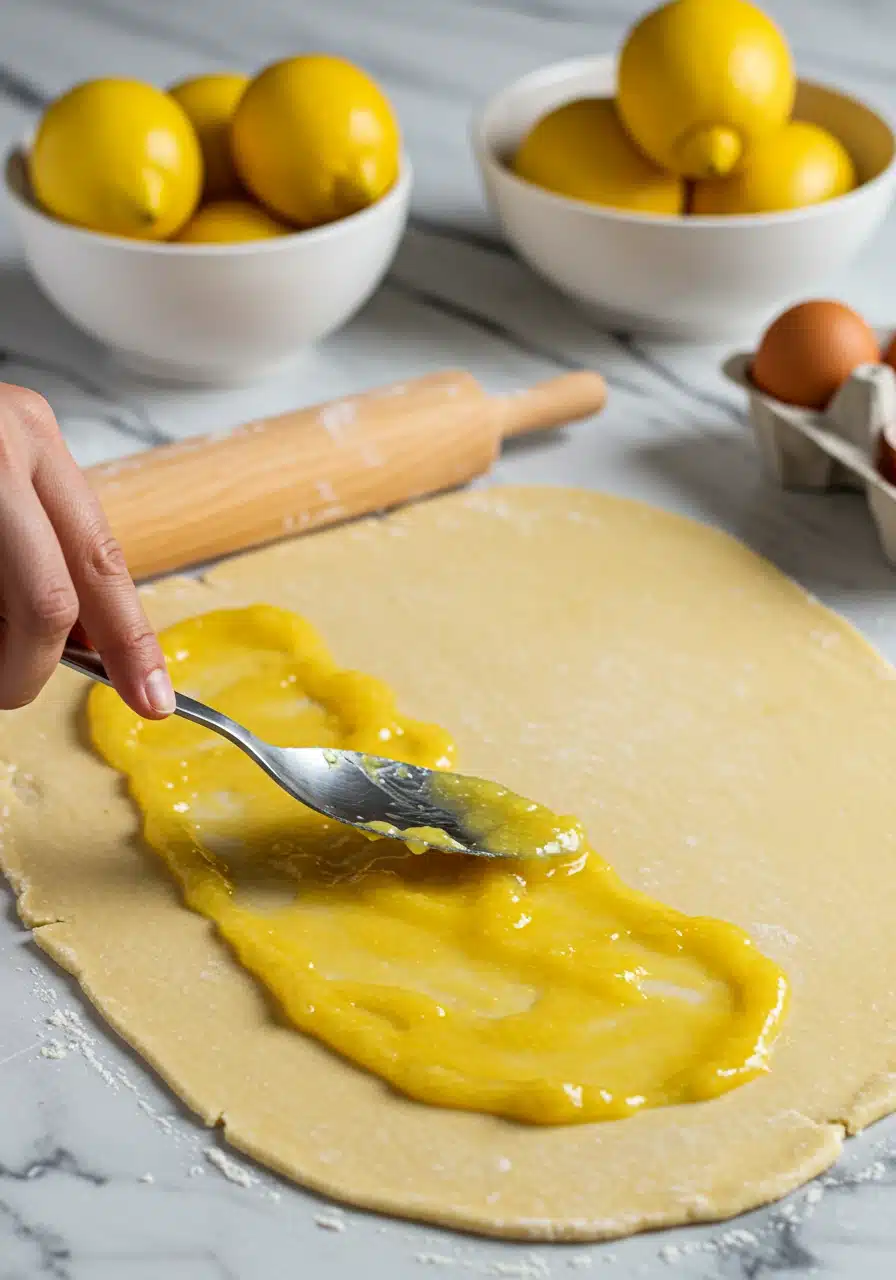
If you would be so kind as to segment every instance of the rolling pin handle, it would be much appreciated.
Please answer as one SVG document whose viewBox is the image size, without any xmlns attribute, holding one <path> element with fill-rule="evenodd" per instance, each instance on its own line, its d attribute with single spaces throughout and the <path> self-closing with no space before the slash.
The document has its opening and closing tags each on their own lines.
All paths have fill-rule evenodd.
<svg viewBox="0 0 896 1280">
<path fill-rule="evenodd" d="M 558 376 L 516 393 L 497 398 L 500 413 L 498 430 L 504 439 L 554 427 L 596 414 L 603 408 L 607 397 L 607 389 L 603 378 L 595 371 L 582 370 Z"/>
</svg>

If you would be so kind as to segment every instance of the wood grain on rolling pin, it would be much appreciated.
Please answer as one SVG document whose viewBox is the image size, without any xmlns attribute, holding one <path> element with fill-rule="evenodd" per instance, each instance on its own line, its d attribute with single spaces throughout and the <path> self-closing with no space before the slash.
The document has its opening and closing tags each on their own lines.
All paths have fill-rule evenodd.
<svg viewBox="0 0 896 1280">
<path fill-rule="evenodd" d="M 183 568 L 297 533 L 322 527 L 464 484 L 487 470 L 497 457 L 504 437 L 553 426 L 600 410 L 606 396 L 603 380 L 595 373 L 570 374 L 508 397 L 489 397 L 471 374 L 451 370 L 241 426 L 223 434 L 194 438 L 121 461 L 90 468 L 87 474 L 121 543 L 133 577 L 140 579 Z"/>
</svg>

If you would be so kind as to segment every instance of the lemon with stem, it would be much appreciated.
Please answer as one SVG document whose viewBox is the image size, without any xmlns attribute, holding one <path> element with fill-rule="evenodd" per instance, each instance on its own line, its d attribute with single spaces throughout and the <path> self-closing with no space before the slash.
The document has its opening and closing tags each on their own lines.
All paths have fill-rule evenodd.
<svg viewBox="0 0 896 1280">
<path fill-rule="evenodd" d="M 64 221 L 97 231 L 137 239 L 160 240 L 171 237 L 189 220 L 200 198 L 203 168 L 197 135 L 182 108 L 165 92 L 141 81 L 109 78 L 81 83 L 48 105 L 41 119 L 27 159 L 28 175 L 36 200 L 48 213 Z"/>
<path fill-rule="evenodd" d="M 248 190 L 276 216 L 294 224 L 311 226 L 334 221 L 364 209 L 382 197 L 393 185 L 399 173 L 400 135 L 397 120 L 383 91 L 363 70 L 344 59 L 319 53 L 290 58 L 267 67 L 249 85 L 236 108 L 230 133 L 236 169 Z"/>
<path fill-rule="evenodd" d="M 792 57 L 784 36 L 772 20 L 748 0 L 671 0 L 638 21 L 626 39 L 619 59 L 617 101 L 622 121 L 637 145 L 658 165 L 685 178 L 700 179 L 725 176 L 736 169 L 755 145 L 781 128 L 790 117 L 796 90 Z"/>
</svg>

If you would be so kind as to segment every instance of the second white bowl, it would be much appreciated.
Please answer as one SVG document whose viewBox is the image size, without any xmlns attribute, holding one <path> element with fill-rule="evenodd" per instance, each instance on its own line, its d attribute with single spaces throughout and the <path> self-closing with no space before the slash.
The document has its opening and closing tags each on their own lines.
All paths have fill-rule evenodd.
<svg viewBox="0 0 896 1280">
<path fill-rule="evenodd" d="M 392 262 L 406 224 L 411 186 L 411 164 L 404 158 L 398 181 L 384 197 L 364 211 L 328 225 L 271 239 L 233 244 L 179 244 L 132 240 L 87 231 L 54 219 L 38 209 L 29 191 L 22 150 L 13 151 L 7 159 L 5 177 L 10 207 L 22 238 L 27 263 L 44 292 L 72 322 L 109 347 L 121 360 L 139 372 L 164 379 L 209 384 L 237 384 L 265 376 L 290 361 L 300 349 L 338 330 L 371 296 Z"/>
<path fill-rule="evenodd" d="M 583 96 L 611 96 L 615 91 L 615 58 L 609 55 L 561 62 L 521 78 L 491 99 L 474 123 L 473 143 L 489 202 L 499 218 L 508 241 L 539 274 L 592 311 L 608 326 L 651 335 L 708 340 L 742 335 L 761 328 L 777 310 L 817 292 L 826 277 L 851 260 L 883 220 L 896 190 L 896 143 L 892 129 L 881 116 L 847 94 L 802 80 L 799 84 L 795 115 L 823 126 L 841 140 L 853 156 L 862 185 L 845 196 L 799 210 L 773 214 L 701 218 L 644 215 L 609 209 L 555 195 L 517 177 L 506 164 L 524 135 L 548 111 Z"/>
</svg>

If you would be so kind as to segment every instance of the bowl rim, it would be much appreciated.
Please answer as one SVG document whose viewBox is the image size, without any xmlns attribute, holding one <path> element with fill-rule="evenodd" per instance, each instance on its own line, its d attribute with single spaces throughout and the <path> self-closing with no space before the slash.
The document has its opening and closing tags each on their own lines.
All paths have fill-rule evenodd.
<svg viewBox="0 0 896 1280">
<path fill-rule="evenodd" d="M 800 208 L 763 213 L 720 215 L 654 214 L 632 210 L 616 209 L 552 192 L 518 176 L 500 160 L 488 135 L 489 118 L 510 95 L 572 79 L 588 72 L 613 70 L 617 61 L 616 52 L 566 59 L 543 65 L 506 84 L 489 97 L 473 114 L 470 131 L 473 149 L 481 168 L 492 172 L 501 181 L 551 205 L 586 212 L 598 220 L 661 227 L 688 228 L 683 234 L 695 234 L 699 228 L 740 228 L 783 224 L 821 217 L 832 211 L 859 201 L 873 188 L 892 184 L 896 175 L 896 123 L 886 110 L 830 83 L 797 76 L 797 84 L 826 92 L 847 100 L 872 115 L 887 131 L 892 147 L 890 160 L 874 177 L 842 195 Z"/>
<path fill-rule="evenodd" d="M 413 167 L 406 151 L 400 151 L 398 176 L 390 188 L 376 201 L 362 210 L 331 222 L 305 229 L 297 228 L 282 235 L 265 239 L 230 242 L 198 243 L 167 240 L 144 240 L 97 231 L 61 220 L 46 212 L 34 201 L 23 197 L 10 180 L 11 164 L 19 156 L 25 166 L 31 134 L 10 146 L 3 157 L 2 186 L 10 200 L 26 216 L 53 227 L 63 234 L 94 243 L 104 243 L 123 251 L 162 256 L 235 257 L 283 252 L 299 243 L 318 243 L 349 234 L 361 225 L 405 203 L 413 183 Z"/>
</svg>

